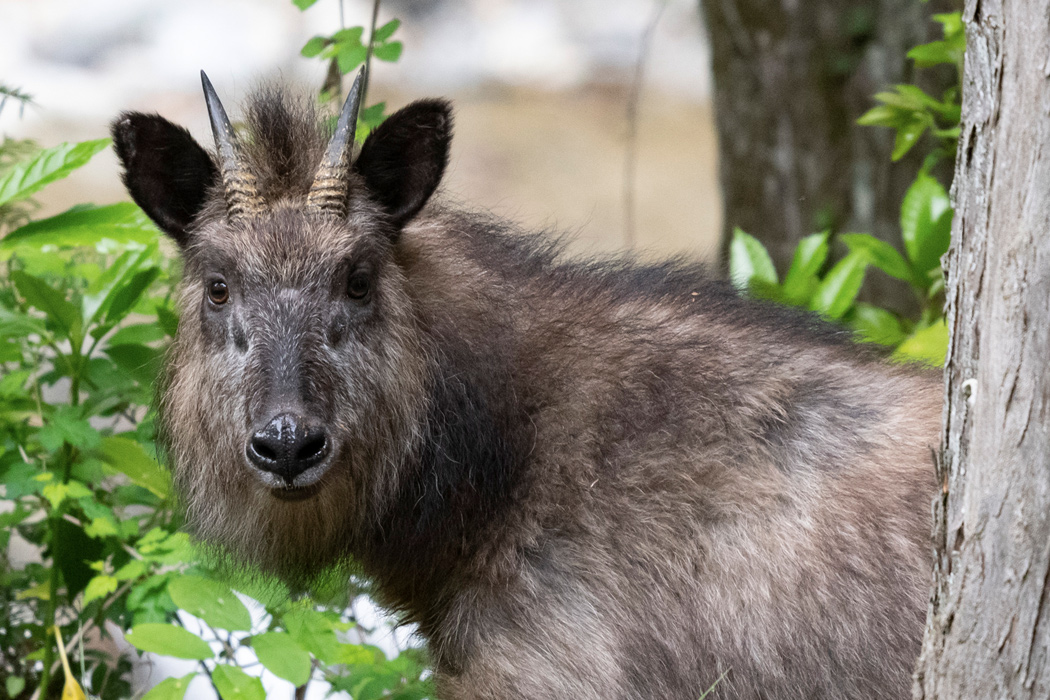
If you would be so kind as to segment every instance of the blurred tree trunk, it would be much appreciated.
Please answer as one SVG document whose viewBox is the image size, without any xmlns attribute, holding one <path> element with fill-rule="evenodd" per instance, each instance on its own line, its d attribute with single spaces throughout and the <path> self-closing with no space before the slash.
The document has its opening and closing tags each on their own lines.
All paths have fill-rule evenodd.
<svg viewBox="0 0 1050 700">
<path fill-rule="evenodd" d="M 947 363 L 945 430 L 939 475 L 944 487 L 934 513 L 937 552 L 934 588 L 922 654 L 916 670 L 915 698 L 1050 698 L 1050 185 L 1050 77 L 1048 8 L 1046 2 L 1014 3 L 1009 0 L 966 0 L 967 36 L 961 134 L 955 182 L 956 214 L 948 260 L 948 323 L 953 337 Z"/>
<path fill-rule="evenodd" d="M 905 53 L 915 45 L 940 37 L 939 28 L 928 19 L 936 9 L 917 0 L 700 0 L 711 42 L 724 212 L 723 257 L 727 254 L 730 231 L 737 225 L 765 243 L 781 275 L 790 264 L 795 246 L 803 236 L 825 229 L 868 232 L 901 248 L 899 206 L 923 159 L 918 147 L 899 163 L 891 163 L 894 135 L 891 129 L 856 126 L 856 119 L 874 105 L 873 94 L 895 83 L 914 82 L 913 68 Z M 866 299 L 902 310 L 912 303 L 906 284 L 874 273 L 868 279 Z M 922 71 L 926 89 L 938 97 L 952 78 L 950 72 Z M 945 10 L 952 0 L 938 0 Z"/>
</svg>

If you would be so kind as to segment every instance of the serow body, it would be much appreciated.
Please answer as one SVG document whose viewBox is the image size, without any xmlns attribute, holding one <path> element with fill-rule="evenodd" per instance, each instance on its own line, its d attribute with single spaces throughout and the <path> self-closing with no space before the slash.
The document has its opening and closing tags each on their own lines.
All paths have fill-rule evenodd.
<svg viewBox="0 0 1050 700">
<path fill-rule="evenodd" d="M 154 114 L 123 113 L 112 127 L 130 195 L 177 244 L 184 260 L 178 333 L 170 350 L 160 394 L 161 431 L 179 494 L 194 534 L 247 562 L 299 584 L 326 567 L 350 559 L 374 581 L 382 603 L 417 625 L 430 648 L 440 698 L 650 698 L 696 700 L 720 678 L 709 699 L 906 699 L 923 628 L 931 565 L 929 514 L 935 487 L 931 449 L 938 441 L 941 393 L 937 375 L 883 362 L 840 330 L 809 315 L 742 298 L 688 262 L 568 261 L 549 237 L 519 232 L 503 221 L 431 201 L 445 169 L 451 135 L 450 107 L 440 100 L 417 101 L 386 119 L 352 159 L 357 93 L 350 97 L 334 136 L 324 131 L 310 105 L 272 89 L 251 98 L 239 139 L 205 78 L 217 152 L 208 153 L 183 129 Z"/>
</svg>

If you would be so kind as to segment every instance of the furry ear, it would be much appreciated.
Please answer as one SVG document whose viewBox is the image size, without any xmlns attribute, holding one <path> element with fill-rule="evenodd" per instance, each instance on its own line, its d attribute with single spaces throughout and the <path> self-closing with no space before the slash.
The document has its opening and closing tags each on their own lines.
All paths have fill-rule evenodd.
<svg viewBox="0 0 1050 700">
<path fill-rule="evenodd" d="M 370 191 L 386 209 L 398 226 L 407 223 L 425 204 L 439 184 L 447 164 L 452 126 L 451 108 L 448 102 L 441 100 L 422 100 L 410 104 L 390 116 L 367 138 L 353 167 L 364 179 Z"/>
<path fill-rule="evenodd" d="M 184 249 L 188 243 L 188 229 L 204 206 L 208 190 L 217 181 L 218 171 L 210 157 L 186 130 L 159 116 L 134 112 L 122 114 L 111 126 L 115 149 L 125 169 L 123 180 L 132 198 L 158 226 Z"/>
</svg>

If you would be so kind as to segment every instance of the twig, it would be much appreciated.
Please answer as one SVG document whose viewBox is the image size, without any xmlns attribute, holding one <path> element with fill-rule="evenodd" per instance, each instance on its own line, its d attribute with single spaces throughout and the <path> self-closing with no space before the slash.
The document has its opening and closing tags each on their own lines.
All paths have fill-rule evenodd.
<svg viewBox="0 0 1050 700">
<path fill-rule="evenodd" d="M 374 0 L 371 20 L 369 37 L 364 68 L 365 73 L 363 78 L 361 102 L 361 106 L 367 106 L 367 99 L 371 70 L 371 62 L 373 54 L 377 21 L 380 3 L 381 0 Z"/>
<path fill-rule="evenodd" d="M 658 0 L 641 39 L 641 43 L 627 104 L 627 139 L 625 155 L 623 182 L 624 196 L 624 243 L 627 250 L 633 249 L 636 242 L 635 181 L 637 157 L 638 110 L 644 79 L 644 71 L 652 45 L 656 27 L 666 6 L 666 0 Z"/>
</svg>

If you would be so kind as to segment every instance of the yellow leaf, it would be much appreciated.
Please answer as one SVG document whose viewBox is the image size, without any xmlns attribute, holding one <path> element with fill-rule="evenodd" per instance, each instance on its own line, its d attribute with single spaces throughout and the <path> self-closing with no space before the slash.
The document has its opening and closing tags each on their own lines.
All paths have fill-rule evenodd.
<svg viewBox="0 0 1050 700">
<path fill-rule="evenodd" d="M 17 600 L 23 600 L 33 598 L 48 601 L 50 597 L 50 588 L 48 582 L 43 582 L 37 585 L 19 592 L 15 595 Z"/>
<path fill-rule="evenodd" d="M 59 628 L 56 626 L 54 629 L 57 640 L 59 652 L 64 672 L 65 682 L 62 693 L 61 700 L 87 700 L 85 693 L 72 674 Z"/>
</svg>

